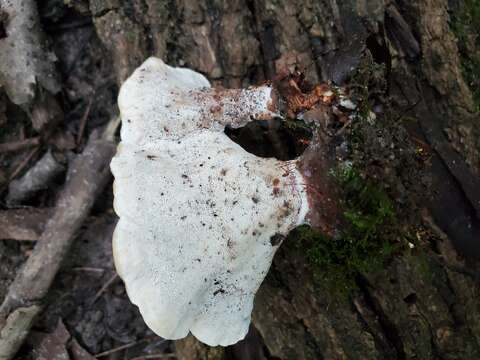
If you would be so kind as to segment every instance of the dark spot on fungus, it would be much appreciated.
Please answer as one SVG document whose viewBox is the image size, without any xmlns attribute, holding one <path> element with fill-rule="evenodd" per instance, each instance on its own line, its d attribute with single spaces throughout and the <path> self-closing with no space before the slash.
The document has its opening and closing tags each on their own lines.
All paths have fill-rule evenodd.
<svg viewBox="0 0 480 360">
<path fill-rule="evenodd" d="M 278 233 L 276 233 L 276 234 L 270 237 L 270 242 L 272 246 L 278 246 L 285 238 L 285 236 Z"/>
<path fill-rule="evenodd" d="M 255 204 L 259 202 L 259 199 L 258 198 L 254 196 L 254 197 L 251 198 L 252 200 Z"/>
<path fill-rule="evenodd" d="M 227 172 L 227 169 L 223 168 L 220 173 L 222 176 L 225 176 Z"/>
<path fill-rule="evenodd" d="M 217 290 L 212 294 L 215 296 L 219 293 L 223 294 L 224 292 L 225 294 L 225 290 L 221 288 Z"/>
<path fill-rule="evenodd" d="M 188 179 L 188 176 L 186 174 L 182 174 L 181 177 L 185 179 Z"/>
<path fill-rule="evenodd" d="M 149 160 L 153 160 L 157 158 L 155 155 L 147 155 L 147 157 Z"/>
</svg>

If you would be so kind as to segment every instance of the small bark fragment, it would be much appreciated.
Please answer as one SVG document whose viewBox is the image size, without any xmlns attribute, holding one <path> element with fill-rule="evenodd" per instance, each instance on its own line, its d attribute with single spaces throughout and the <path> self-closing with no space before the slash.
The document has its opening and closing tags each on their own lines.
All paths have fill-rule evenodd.
<svg viewBox="0 0 480 360">
<path fill-rule="evenodd" d="M 72 339 L 70 343 L 69 349 L 73 360 L 95 360 L 96 358 L 88 352 L 80 345 L 76 339 Z"/>
<path fill-rule="evenodd" d="M 60 89 L 54 65 L 55 55 L 45 51 L 46 47 L 45 37 L 41 28 L 36 3 L 32 0 L 17 1 L 1 0 L 0 5 L 2 13 L 4 36 L 0 36 L 0 82 L 4 87 L 11 101 L 17 105 L 28 104 L 32 101 L 35 95 L 35 89 L 38 85 L 54 94 Z"/>
<path fill-rule="evenodd" d="M 60 318 L 56 327 L 51 333 L 42 333 L 32 332 L 29 342 L 32 342 L 34 347 L 33 352 L 34 357 L 38 359 L 66 360 L 70 359 L 67 349 L 67 344 L 71 336 Z"/>
<path fill-rule="evenodd" d="M 43 231 L 46 222 L 51 214 L 51 209 L 33 209 L 23 208 L 21 209 L 15 209 L 3 211 L 0 211 L 0 239 L 25 240 L 34 241 L 39 239 Z"/>
<path fill-rule="evenodd" d="M 35 318 L 41 310 L 41 307 L 37 305 L 33 305 L 28 307 L 20 307 L 15 310 L 4 320 L 5 322 L 0 332 L 0 359 L 11 359 L 21 345 L 24 339 L 28 334 L 29 330 L 33 324 Z"/>
<path fill-rule="evenodd" d="M 38 191 L 47 188 L 51 181 L 65 171 L 65 165 L 58 161 L 51 151 L 47 151 L 43 157 L 19 179 L 12 181 L 9 186 L 9 192 L 7 198 L 7 203 L 10 205 L 20 203 L 33 195 Z"/>
<path fill-rule="evenodd" d="M 225 352 L 224 348 L 219 346 L 215 347 L 209 347 L 204 345 L 194 338 L 193 335 L 190 335 L 184 339 L 178 340 L 175 342 L 177 357 L 181 360 L 191 360 L 195 359 L 204 360 L 222 360 L 225 356 Z"/>
</svg>

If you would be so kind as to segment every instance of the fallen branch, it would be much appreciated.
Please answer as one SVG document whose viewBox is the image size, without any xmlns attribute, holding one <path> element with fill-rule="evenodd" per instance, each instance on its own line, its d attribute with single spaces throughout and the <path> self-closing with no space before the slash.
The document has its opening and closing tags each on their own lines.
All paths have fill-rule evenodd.
<svg viewBox="0 0 480 360">
<path fill-rule="evenodd" d="M 142 343 L 151 341 L 153 339 L 157 338 L 157 336 L 151 336 L 149 337 L 131 342 L 114 348 L 100 353 L 95 354 L 95 358 L 98 358 L 107 356 L 112 354 L 132 347 Z"/>
<path fill-rule="evenodd" d="M 100 297 L 108 288 L 118 277 L 118 274 L 115 273 L 101 288 L 95 295 L 92 301 L 91 300 L 91 304 L 94 304 Z"/>
<path fill-rule="evenodd" d="M 2 85 L 11 101 L 18 105 L 28 105 L 32 103 L 37 89 L 45 89 L 54 94 L 60 90 L 60 85 L 58 79 L 58 74 L 55 69 L 54 61 L 55 57 L 47 51 L 46 36 L 42 30 L 36 2 L 32 0 L 18 1 L 5 1 L 1 0 L 0 6 L 6 20 L 4 22 L 6 36 L 0 38 L 0 77 Z"/>
<path fill-rule="evenodd" d="M 30 138 L 23 140 L 5 143 L 0 144 L 0 153 L 11 152 L 15 152 L 33 147 L 34 147 L 40 144 L 40 137 L 32 137 L 34 138 Z"/>
<path fill-rule="evenodd" d="M 101 138 L 92 134 L 82 154 L 78 155 L 70 167 L 65 186 L 59 197 L 52 217 L 47 223 L 43 232 L 32 253 L 11 285 L 3 303 L 0 308 L 0 359 L 11 359 L 22 343 L 33 323 L 35 317 L 41 310 L 42 300 L 47 293 L 59 268 L 73 241 L 75 234 L 89 213 L 96 197 L 106 184 L 110 176 L 109 164 L 115 150 L 112 140 L 115 126 L 109 126 Z M 111 124 L 117 124 L 119 120 L 115 119 Z M 19 311 L 20 307 L 29 311 Z M 15 341 L 11 340 L 15 333 Z"/>
</svg>

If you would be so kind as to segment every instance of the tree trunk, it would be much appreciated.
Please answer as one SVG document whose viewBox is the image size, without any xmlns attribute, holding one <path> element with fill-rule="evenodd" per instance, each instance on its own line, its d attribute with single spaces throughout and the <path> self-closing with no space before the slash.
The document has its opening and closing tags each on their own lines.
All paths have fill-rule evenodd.
<svg viewBox="0 0 480 360">
<path fill-rule="evenodd" d="M 189 67 L 206 75 L 214 85 L 241 87 L 271 79 L 279 70 L 299 68 L 311 83 L 330 81 L 341 84 L 348 80 L 366 53 L 386 68 L 387 94 L 396 115 L 413 119 L 407 126 L 411 141 L 425 144 L 430 154 L 424 172 L 431 175 L 430 194 L 422 205 L 409 210 L 412 218 L 422 218 L 420 222 L 430 230 L 430 235 L 420 255 L 413 252 L 394 255 L 380 272 L 358 274 L 356 281 L 359 290 L 349 297 L 340 299 L 315 283 L 305 255 L 296 249 L 295 238 L 285 242 L 277 254 L 270 272 L 255 299 L 252 330 L 245 341 L 226 349 L 209 349 L 191 338 L 175 343 L 182 359 L 435 359 L 480 359 L 480 307 L 478 261 L 480 257 L 480 194 L 478 138 L 478 119 L 471 93 L 463 78 L 456 39 L 450 28 L 450 11 L 457 11 L 463 4 L 439 0 L 390 1 L 334 0 L 211 0 L 199 1 L 177 0 L 89 0 L 97 34 L 111 52 L 118 81 L 122 82 L 146 57 L 154 55 L 172 65 Z"/>
</svg>

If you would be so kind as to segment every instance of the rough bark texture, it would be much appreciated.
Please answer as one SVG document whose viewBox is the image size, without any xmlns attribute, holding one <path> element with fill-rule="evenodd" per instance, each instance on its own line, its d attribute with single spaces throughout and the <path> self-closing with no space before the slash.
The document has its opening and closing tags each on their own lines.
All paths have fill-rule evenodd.
<svg viewBox="0 0 480 360">
<path fill-rule="evenodd" d="M 383 63 L 387 70 L 388 94 L 397 113 L 415 118 L 409 133 L 431 147 L 432 192 L 436 194 L 427 205 L 433 219 L 426 215 L 425 220 L 436 236 L 422 256 L 406 254 L 392 259 L 381 273 L 363 274 L 356 279 L 361 291 L 348 300 L 339 300 L 314 283 L 305 257 L 294 250 L 294 243 L 285 242 L 256 298 L 253 321 L 263 345 L 256 345 L 263 353 L 250 352 L 242 358 L 305 359 L 480 359 L 480 302 L 478 277 L 474 263 L 479 259 L 480 167 L 476 130 L 479 119 L 475 113 L 470 91 L 463 80 L 455 37 L 449 27 L 448 0 L 382 1 L 349 0 L 345 1 L 239 0 L 224 1 L 152 0 L 121 1 L 117 0 L 89 0 L 98 35 L 113 55 L 117 78 L 121 83 L 147 56 L 155 55 L 174 65 L 187 66 L 203 73 L 216 85 L 240 87 L 270 79 L 281 69 L 299 67 L 311 82 L 330 81 L 342 83 L 359 63 L 363 54 L 368 51 L 377 63 Z M 235 358 L 235 350 L 208 349 L 191 338 L 176 343 L 180 359 L 206 359 Z M 245 347 L 255 346 L 246 342 Z"/>
</svg>

